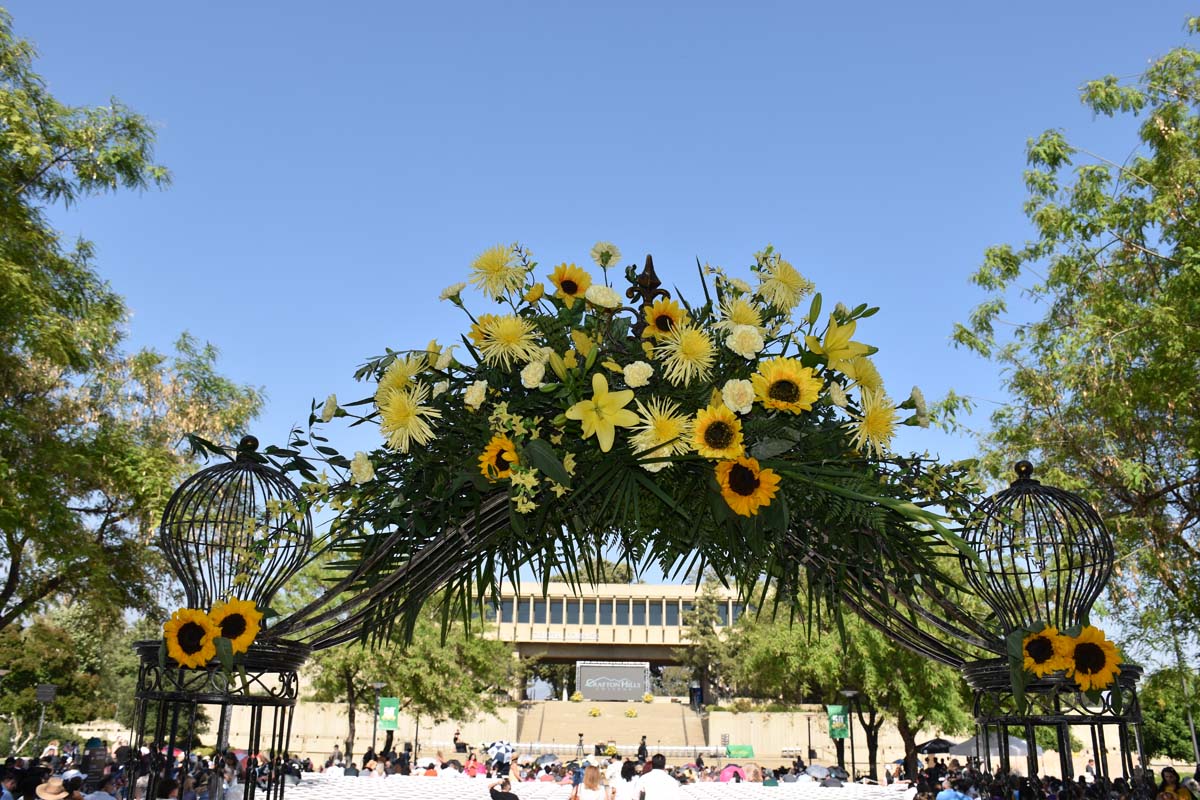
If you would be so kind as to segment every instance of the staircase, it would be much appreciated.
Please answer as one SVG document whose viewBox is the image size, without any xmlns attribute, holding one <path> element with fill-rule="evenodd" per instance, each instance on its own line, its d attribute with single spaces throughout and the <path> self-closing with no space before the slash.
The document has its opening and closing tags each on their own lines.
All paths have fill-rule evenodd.
<svg viewBox="0 0 1200 800">
<path fill-rule="evenodd" d="M 595 743 L 614 743 L 623 755 L 633 755 L 643 734 L 651 754 L 659 750 L 705 750 L 706 744 L 701 716 L 682 703 L 605 702 L 587 701 L 579 703 L 559 701 L 541 701 L 527 703 L 518 720 L 518 741 L 524 750 L 528 745 L 537 744 L 545 752 L 573 755 L 577 750 L 579 733 L 583 734 L 586 754 L 592 754 Z M 589 710 L 599 709 L 600 717 L 589 716 Z M 631 709 L 636 712 L 636 717 L 627 717 L 625 713 Z"/>
</svg>

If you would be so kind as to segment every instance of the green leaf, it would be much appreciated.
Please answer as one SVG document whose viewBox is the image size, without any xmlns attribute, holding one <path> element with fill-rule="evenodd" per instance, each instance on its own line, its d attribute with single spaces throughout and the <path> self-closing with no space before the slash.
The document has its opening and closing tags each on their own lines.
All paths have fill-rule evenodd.
<svg viewBox="0 0 1200 800">
<path fill-rule="evenodd" d="M 161 641 L 158 650 L 158 663 L 161 670 L 166 670 L 167 653 L 167 649 L 165 641 Z"/>
<path fill-rule="evenodd" d="M 522 448 L 522 455 L 527 458 L 529 463 L 552 480 L 565 487 L 570 487 L 570 476 L 548 442 L 541 439 L 531 439 Z"/>
<path fill-rule="evenodd" d="M 218 658 L 226 675 L 230 676 L 234 666 L 232 645 L 231 640 L 225 637 L 215 637 L 214 642 Z"/>
</svg>

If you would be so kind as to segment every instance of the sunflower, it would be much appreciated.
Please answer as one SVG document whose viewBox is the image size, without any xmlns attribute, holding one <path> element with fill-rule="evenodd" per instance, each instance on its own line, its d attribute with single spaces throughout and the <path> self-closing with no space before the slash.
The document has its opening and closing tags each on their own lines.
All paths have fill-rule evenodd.
<svg viewBox="0 0 1200 800">
<path fill-rule="evenodd" d="M 494 434 L 478 460 L 481 474 L 489 480 L 494 481 L 512 477 L 512 466 L 520 464 L 513 440 L 502 434 Z"/>
<path fill-rule="evenodd" d="M 260 631 L 263 614 L 257 610 L 254 602 L 232 598 L 228 601 L 215 603 L 209 615 L 212 621 L 220 630 L 220 636 L 230 640 L 234 653 L 246 653 Z"/>
<path fill-rule="evenodd" d="M 411 355 L 403 358 L 398 356 L 388 365 L 378 383 L 375 398 L 377 407 L 382 403 L 382 399 L 393 389 L 405 389 L 413 378 L 424 370 L 427 364 L 427 359 L 425 355 Z"/>
<path fill-rule="evenodd" d="M 1081 692 L 1108 689 L 1120 673 L 1121 659 L 1114 644 L 1108 641 L 1102 631 L 1092 626 L 1085 626 L 1077 637 L 1067 639 L 1064 652 L 1066 675 L 1073 677 Z"/>
<path fill-rule="evenodd" d="M 478 346 L 485 363 L 491 365 L 500 364 L 507 369 L 515 362 L 526 362 L 534 360 L 542 353 L 534 338 L 535 325 L 528 320 L 514 315 L 484 315 L 490 317 L 486 322 L 482 317 L 479 323 L 480 333 Z"/>
<path fill-rule="evenodd" d="M 753 458 L 742 457 L 722 462 L 715 467 L 716 478 L 721 489 L 721 494 L 731 509 L 737 514 L 743 516 L 757 515 L 759 509 L 770 504 L 778 489 L 780 477 L 770 469 L 761 469 L 757 460 Z"/>
<path fill-rule="evenodd" d="M 428 421 L 442 416 L 440 411 L 424 404 L 429 397 L 430 388 L 419 381 L 408 389 L 390 389 L 380 402 L 379 407 L 380 419 L 380 431 L 387 439 L 388 445 L 399 452 L 407 453 L 412 442 L 422 445 L 427 444 L 433 437 L 433 430 Z"/>
<path fill-rule="evenodd" d="M 476 258 L 472 265 L 470 281 L 491 298 L 499 300 L 507 293 L 520 290 L 524 283 L 526 269 L 516 258 L 516 254 L 511 246 L 497 245 L 486 250 Z"/>
<path fill-rule="evenodd" d="M 648 459 L 658 459 L 686 453 L 691 449 L 691 419 L 678 413 L 680 407 L 674 402 L 655 397 L 647 405 L 638 400 L 639 423 L 634 427 L 635 433 L 629 439 L 635 454 L 645 453 Z M 641 466 L 648 471 L 657 472 L 673 465 L 668 461 L 652 461 L 643 462 Z"/>
<path fill-rule="evenodd" d="M 1060 634 L 1056 627 L 1048 626 L 1038 632 L 1027 635 L 1023 641 L 1023 665 L 1025 670 L 1039 677 L 1067 668 L 1065 650 L 1068 644 L 1068 639 Z"/>
<path fill-rule="evenodd" d="M 548 276 L 549 280 L 558 288 L 554 295 L 561 299 L 568 308 L 572 308 L 576 300 L 582 298 L 592 283 L 592 279 L 588 273 L 574 264 L 562 263 L 556 267 L 553 273 Z"/>
<path fill-rule="evenodd" d="M 758 400 L 765 408 L 782 410 L 795 414 L 810 410 L 819 397 L 823 386 L 823 380 L 815 375 L 811 368 L 803 367 L 798 360 L 787 358 L 776 358 L 760 362 L 757 372 L 751 378 Z"/>
<path fill-rule="evenodd" d="M 163 625 L 163 633 L 167 648 L 167 654 L 182 667 L 195 668 L 202 667 L 216 655 L 214 639 L 221 634 L 221 629 L 203 611 L 185 608 L 176 611 Z"/>
<path fill-rule="evenodd" d="M 882 457 L 895 432 L 897 421 L 896 406 L 886 395 L 864 388 L 861 392 L 861 411 L 857 414 L 852 413 L 853 421 L 846 424 L 847 428 L 853 431 L 852 443 L 856 449 L 867 452 L 874 451 L 876 455 Z"/>
<path fill-rule="evenodd" d="M 781 259 L 767 268 L 756 293 L 779 311 L 787 312 L 797 305 L 802 298 L 813 290 L 814 285 L 788 262 Z"/>
<path fill-rule="evenodd" d="M 698 329 L 690 327 L 683 327 L 669 332 L 655 349 L 656 356 L 663 361 L 663 373 L 672 384 L 687 386 L 694 379 L 704 380 L 708 377 L 714 358 L 714 345 L 706 333 Z"/>
<path fill-rule="evenodd" d="M 661 298 L 643 309 L 644 317 L 647 325 L 642 334 L 643 338 L 651 338 L 661 340 L 666 338 L 674 331 L 687 325 L 689 320 L 686 312 L 678 303 L 668 298 Z"/>
<path fill-rule="evenodd" d="M 716 459 L 729 459 L 742 457 L 744 450 L 741 422 L 733 411 L 721 404 L 715 404 L 699 411 L 693 423 L 693 433 L 692 442 L 697 452 L 703 457 Z"/>
</svg>

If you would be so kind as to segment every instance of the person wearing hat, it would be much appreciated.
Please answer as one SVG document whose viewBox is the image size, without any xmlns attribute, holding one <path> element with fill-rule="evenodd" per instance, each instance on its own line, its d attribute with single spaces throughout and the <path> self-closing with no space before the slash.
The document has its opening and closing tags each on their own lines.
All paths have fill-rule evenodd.
<svg viewBox="0 0 1200 800">
<path fill-rule="evenodd" d="M 36 787 L 35 794 L 41 800 L 67 800 L 71 794 L 61 778 L 57 777 L 53 777 Z"/>
</svg>

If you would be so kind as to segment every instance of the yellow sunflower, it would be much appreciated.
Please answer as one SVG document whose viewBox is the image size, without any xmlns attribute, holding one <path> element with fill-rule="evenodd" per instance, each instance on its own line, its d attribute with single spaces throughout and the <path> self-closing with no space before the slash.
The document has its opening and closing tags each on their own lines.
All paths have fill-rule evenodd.
<svg viewBox="0 0 1200 800">
<path fill-rule="evenodd" d="M 1023 641 L 1023 665 L 1025 670 L 1039 677 L 1067 668 L 1065 651 L 1068 641 L 1055 627 L 1049 626 L 1041 631 L 1027 635 Z"/>
<path fill-rule="evenodd" d="M 258 611 L 253 602 L 232 598 L 228 601 L 215 603 L 209 615 L 212 622 L 220 629 L 220 636 L 230 640 L 234 653 L 246 653 L 261 629 L 262 613 Z"/>
<path fill-rule="evenodd" d="M 572 308 L 576 300 L 582 298 L 592 283 L 592 279 L 588 273 L 574 264 L 562 263 L 548 277 L 557 289 L 555 296 L 561 299 L 568 308 Z"/>
<path fill-rule="evenodd" d="M 1106 690 L 1116 679 L 1120 672 L 1121 659 L 1114 644 L 1108 641 L 1102 631 L 1092 626 L 1084 626 L 1078 637 L 1068 638 L 1064 652 L 1066 664 L 1065 669 L 1068 677 L 1073 677 L 1080 691 Z"/>
<path fill-rule="evenodd" d="M 873 452 L 881 458 L 886 451 L 895 432 L 898 419 L 894 403 L 885 395 L 863 388 L 861 392 L 860 413 L 851 415 L 854 419 L 845 426 L 853 432 L 852 445 L 861 452 Z"/>
<path fill-rule="evenodd" d="M 379 403 L 380 429 L 390 447 L 406 454 L 412 444 L 425 445 L 434 437 L 430 420 L 441 417 L 441 411 L 424 404 L 429 397 L 430 387 L 418 382 L 406 389 L 390 389 Z"/>
<path fill-rule="evenodd" d="M 688 386 L 693 379 L 705 380 L 708 376 L 715 356 L 713 343 L 704 331 L 690 327 L 682 327 L 672 331 L 666 335 L 655 349 L 655 354 L 663 363 L 663 373 L 672 384 Z"/>
<path fill-rule="evenodd" d="M 802 366 L 798 360 L 787 358 L 775 358 L 760 362 L 757 372 L 751 378 L 757 398 L 765 408 L 785 411 L 795 414 L 810 410 L 819 397 L 824 384 L 823 379 L 815 375 L 812 369 Z"/>
<path fill-rule="evenodd" d="M 503 434 L 494 434 L 478 460 L 481 473 L 490 481 L 511 478 L 512 474 L 512 467 L 519 464 L 519 458 L 512 440 Z"/>
<path fill-rule="evenodd" d="M 517 259 L 513 247 L 505 245 L 497 245 L 486 250 L 474 260 L 469 280 L 482 291 L 493 299 L 499 300 L 507 293 L 521 290 L 524 283 L 526 270 Z"/>
<path fill-rule="evenodd" d="M 757 515 L 760 508 L 768 506 L 778 490 L 779 476 L 770 469 L 762 469 L 755 458 L 742 457 L 735 460 L 723 461 L 715 467 L 716 478 L 721 488 L 721 495 L 736 514 L 743 516 Z"/>
<path fill-rule="evenodd" d="M 647 325 L 642 334 L 643 338 L 664 340 L 674 331 L 688 324 L 688 316 L 686 312 L 678 303 L 668 298 L 661 298 L 642 310 Z"/>
<path fill-rule="evenodd" d="M 221 634 L 220 629 L 202 610 L 184 608 L 176 611 L 163 625 L 163 633 L 166 644 L 168 656 L 177 662 L 181 667 L 194 668 L 202 667 L 216 655 L 214 639 Z"/>
<path fill-rule="evenodd" d="M 722 404 L 715 404 L 699 411 L 693 423 L 693 433 L 692 442 L 697 452 L 703 457 L 715 459 L 732 459 L 741 457 L 744 453 L 743 436 L 741 423 L 736 414 Z"/>
<path fill-rule="evenodd" d="M 515 315 L 483 315 L 489 319 L 480 318 L 478 348 L 485 362 L 490 365 L 500 364 L 507 369 L 514 363 L 533 361 L 540 355 L 541 351 L 535 340 L 535 325 L 528 320 Z"/>
<path fill-rule="evenodd" d="M 647 404 L 637 401 L 639 420 L 629 441 L 636 455 L 644 453 L 648 459 L 665 458 L 686 453 L 691 449 L 691 419 L 679 413 L 679 406 L 674 402 L 655 397 Z M 657 472 L 673 465 L 668 461 L 651 461 L 642 462 L 641 466 L 648 471 Z"/>
</svg>

